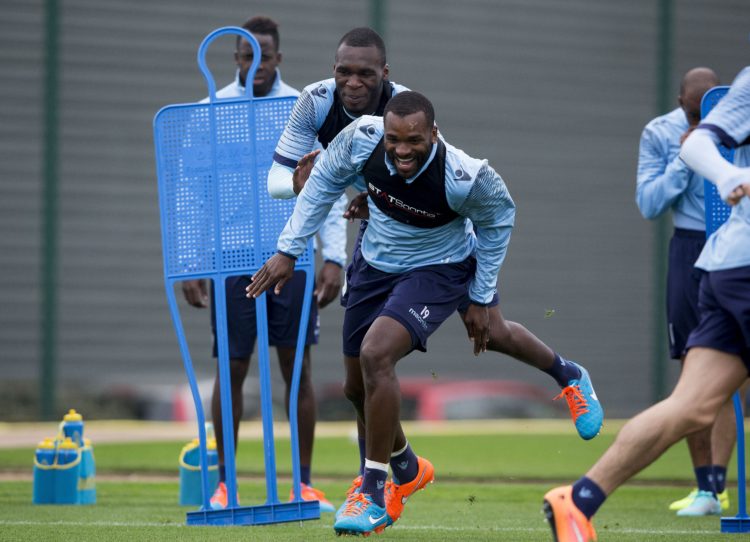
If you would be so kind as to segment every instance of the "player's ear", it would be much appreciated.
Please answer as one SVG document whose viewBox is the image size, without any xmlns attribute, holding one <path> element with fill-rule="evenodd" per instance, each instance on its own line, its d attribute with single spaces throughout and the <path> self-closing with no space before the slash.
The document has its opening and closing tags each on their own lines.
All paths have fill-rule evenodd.
<svg viewBox="0 0 750 542">
<path fill-rule="evenodd" d="M 280 64 L 282 61 L 283 57 L 281 52 L 277 52 L 277 64 Z"/>
<path fill-rule="evenodd" d="M 435 123 L 432 128 L 431 141 L 433 144 L 437 143 L 438 137 L 438 127 L 436 123 Z"/>
<path fill-rule="evenodd" d="M 388 79 L 389 71 L 389 65 L 386 63 L 383 68 L 383 79 L 386 80 Z"/>
</svg>

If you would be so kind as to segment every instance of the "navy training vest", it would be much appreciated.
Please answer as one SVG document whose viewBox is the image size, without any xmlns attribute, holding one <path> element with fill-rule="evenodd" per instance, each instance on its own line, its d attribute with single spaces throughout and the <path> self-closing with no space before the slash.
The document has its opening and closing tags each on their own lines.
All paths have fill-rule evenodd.
<svg viewBox="0 0 750 542">
<path fill-rule="evenodd" d="M 318 140 L 326 150 L 330 142 L 347 126 L 356 119 L 351 118 L 345 111 L 337 91 L 334 91 L 333 103 L 325 120 L 318 132 Z M 383 87 L 379 103 L 377 109 L 372 115 L 382 117 L 385 106 L 392 95 L 392 89 L 391 84 L 387 81 L 383 81 Z"/>
<path fill-rule="evenodd" d="M 362 170 L 370 198 L 383 213 L 397 221 L 420 228 L 433 228 L 442 226 L 460 217 L 448 204 L 445 187 L 445 164 L 446 148 L 442 141 L 438 140 L 438 147 L 435 157 L 425 170 L 409 185 L 398 175 L 391 175 L 385 164 L 385 155 L 384 140 L 382 137 Z"/>
</svg>

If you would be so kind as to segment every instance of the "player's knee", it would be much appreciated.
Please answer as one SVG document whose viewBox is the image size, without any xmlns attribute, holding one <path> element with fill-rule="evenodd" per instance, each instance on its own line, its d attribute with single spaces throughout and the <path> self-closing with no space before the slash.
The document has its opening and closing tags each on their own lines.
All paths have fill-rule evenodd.
<svg viewBox="0 0 750 542">
<path fill-rule="evenodd" d="M 242 385 L 249 369 L 249 358 L 232 358 L 230 361 L 230 376 L 232 383 Z"/>
<path fill-rule="evenodd" d="M 355 383 L 348 380 L 343 384 L 343 390 L 344 394 L 349 401 L 355 405 L 364 403 L 364 390 L 361 381 Z"/>
</svg>

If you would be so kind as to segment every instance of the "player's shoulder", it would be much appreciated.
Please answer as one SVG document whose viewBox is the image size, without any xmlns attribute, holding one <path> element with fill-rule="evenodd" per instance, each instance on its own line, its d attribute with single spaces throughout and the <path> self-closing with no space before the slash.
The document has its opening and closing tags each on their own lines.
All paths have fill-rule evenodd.
<svg viewBox="0 0 750 542">
<path fill-rule="evenodd" d="M 482 167 L 488 162 L 485 160 L 471 157 L 462 150 L 444 141 L 446 149 L 445 168 L 446 166 L 446 175 L 455 181 L 464 182 L 470 182 L 475 180 Z"/>
<path fill-rule="evenodd" d="M 275 95 L 279 97 L 300 97 L 300 91 L 294 87 L 286 83 L 279 77 L 277 84 L 278 84 L 278 89 Z"/>
<path fill-rule="evenodd" d="M 303 90 L 304 93 L 308 94 L 315 99 L 325 101 L 332 101 L 336 87 L 334 78 L 329 78 L 306 85 Z"/>
<path fill-rule="evenodd" d="M 401 92 L 407 91 L 411 90 L 409 88 L 403 85 L 390 81 L 388 81 L 391 87 L 392 95 L 395 95 Z"/>
<path fill-rule="evenodd" d="M 679 107 L 667 113 L 654 118 L 646 124 L 644 131 L 664 130 L 670 128 L 678 129 L 683 131 L 688 129 L 688 122 L 684 111 Z"/>
</svg>

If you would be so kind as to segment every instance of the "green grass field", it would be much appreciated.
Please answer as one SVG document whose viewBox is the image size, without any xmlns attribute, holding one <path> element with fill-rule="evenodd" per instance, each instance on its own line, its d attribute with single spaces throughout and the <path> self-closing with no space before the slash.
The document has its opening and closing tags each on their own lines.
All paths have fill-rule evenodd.
<svg viewBox="0 0 750 542">
<path fill-rule="evenodd" d="M 438 541 L 443 540 L 481 541 L 490 540 L 527 541 L 550 540 L 549 530 L 540 513 L 542 496 L 549 487 L 578 478 L 613 439 L 611 431 L 585 443 L 572 434 L 498 434 L 418 435 L 410 439 L 415 450 L 431 459 L 436 467 L 436 482 L 410 500 L 401 521 L 374 540 Z M 178 487 L 177 457 L 183 442 L 151 442 L 132 444 L 96 444 L 98 503 L 93 506 L 35 506 L 31 504 L 31 482 L 32 448 L 0 449 L 0 540 L 104 540 L 108 542 L 142 540 L 248 540 L 301 541 L 334 540 L 331 515 L 324 515 L 322 520 L 262 527 L 184 527 L 186 507 L 177 505 Z M 718 518 L 679 518 L 667 510 L 667 503 L 686 494 L 691 482 L 691 470 L 685 445 L 678 445 L 631 483 L 613 495 L 598 514 L 595 522 L 601 541 L 696 541 L 749 539 L 748 535 L 720 535 Z M 357 446 L 346 437 L 327 437 L 316 440 L 314 475 L 317 486 L 337 505 L 357 468 Z M 261 504 L 265 499 L 260 440 L 241 440 L 238 461 L 241 500 L 244 505 Z M 289 445 L 282 438 L 276 443 L 279 468 L 279 495 L 286 496 L 290 486 Z M 737 493 L 732 486 L 733 509 Z"/>
</svg>

